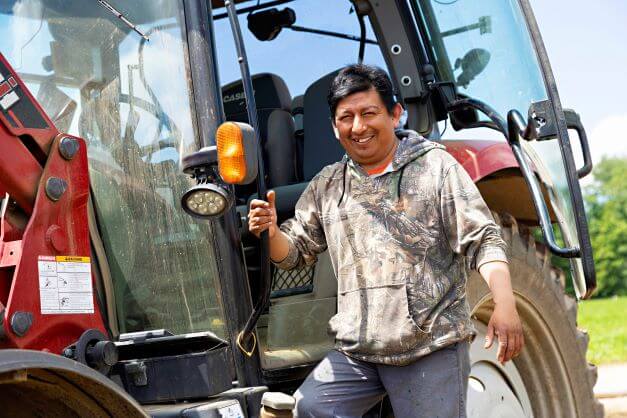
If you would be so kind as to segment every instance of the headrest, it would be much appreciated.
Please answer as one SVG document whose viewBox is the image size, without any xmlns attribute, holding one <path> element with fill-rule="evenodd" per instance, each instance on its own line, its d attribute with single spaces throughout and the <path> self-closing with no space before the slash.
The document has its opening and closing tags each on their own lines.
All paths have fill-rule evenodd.
<svg viewBox="0 0 627 418">
<path fill-rule="evenodd" d="M 304 150 L 303 169 L 304 179 L 309 180 L 325 166 L 338 161 L 342 158 L 345 152 L 342 146 L 336 138 L 332 128 L 330 111 L 327 100 L 331 83 L 340 70 L 336 70 L 322 77 L 307 88 L 304 97 Z"/>
<path fill-rule="evenodd" d="M 304 112 L 304 95 L 298 95 L 300 96 L 295 96 L 292 101 L 291 110 L 292 115 L 301 114 L 305 113 Z"/>
<path fill-rule="evenodd" d="M 289 90 L 285 82 L 278 75 L 267 73 L 261 73 L 252 76 L 252 81 L 256 104 L 258 110 L 267 109 L 281 109 L 290 112 L 292 103 Z M 222 89 L 224 109 L 226 115 L 233 115 L 242 113 L 246 113 L 245 97 L 241 80 L 237 80 L 223 87 Z"/>
</svg>

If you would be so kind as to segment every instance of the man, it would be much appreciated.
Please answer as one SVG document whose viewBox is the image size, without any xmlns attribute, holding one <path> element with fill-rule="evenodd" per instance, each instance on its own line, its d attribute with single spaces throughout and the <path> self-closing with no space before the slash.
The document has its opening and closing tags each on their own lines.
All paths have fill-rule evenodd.
<svg viewBox="0 0 627 418">
<path fill-rule="evenodd" d="M 297 203 L 294 217 L 277 227 L 274 192 L 268 192 L 268 202 L 253 200 L 249 212 L 249 230 L 257 235 L 269 229 L 271 259 L 280 268 L 291 269 L 315 262 L 318 254 L 328 249 L 338 281 L 338 312 L 330 321 L 329 328 L 336 338 L 336 347 L 314 370 L 295 394 L 297 401 L 296 414 L 301 417 L 359 417 L 377 403 L 387 391 L 396 417 L 465 417 L 465 400 L 469 369 L 469 341 L 474 334 L 465 293 L 468 268 L 477 269 L 490 287 L 496 307 L 489 323 L 486 348 L 497 334 L 499 343 L 498 360 L 504 363 L 518 354 L 523 346 L 522 328 L 515 306 L 503 241 L 489 211 L 474 184 L 462 167 L 438 144 L 426 140 L 413 131 L 394 132 L 404 109 L 395 101 L 391 82 L 383 70 L 365 65 L 353 65 L 343 69 L 333 80 L 328 98 L 335 134 L 347 153 L 341 161 L 324 168 L 312 180 Z"/>
</svg>

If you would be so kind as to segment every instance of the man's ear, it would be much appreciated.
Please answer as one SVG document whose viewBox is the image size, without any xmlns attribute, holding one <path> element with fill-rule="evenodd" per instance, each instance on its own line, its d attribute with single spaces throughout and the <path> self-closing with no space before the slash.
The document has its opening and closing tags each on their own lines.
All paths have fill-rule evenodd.
<svg viewBox="0 0 627 418">
<path fill-rule="evenodd" d="M 395 128 L 397 126 L 400 120 L 402 115 L 403 115 L 404 109 L 400 103 L 396 103 L 393 109 L 392 115 Z"/>
<path fill-rule="evenodd" d="M 336 125 L 334 120 L 332 118 L 331 124 L 332 122 L 332 127 L 337 140 L 341 139 L 340 138 L 340 136 L 339 131 Z"/>
</svg>

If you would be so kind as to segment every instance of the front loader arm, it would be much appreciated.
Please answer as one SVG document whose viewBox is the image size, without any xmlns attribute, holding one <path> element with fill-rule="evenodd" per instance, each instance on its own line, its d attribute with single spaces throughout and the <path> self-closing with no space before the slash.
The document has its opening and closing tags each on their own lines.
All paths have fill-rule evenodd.
<svg viewBox="0 0 627 418">
<path fill-rule="evenodd" d="M 107 335 L 95 295 L 91 269 L 87 209 L 89 194 L 89 184 L 86 145 L 82 139 L 60 133 L 39 105 L 1 53 L 0 56 L 0 199 L 4 199 L 0 212 L 0 348 L 24 348 L 44 350 L 59 354 L 68 346 L 76 342 L 84 331 L 94 328 Z"/>
</svg>

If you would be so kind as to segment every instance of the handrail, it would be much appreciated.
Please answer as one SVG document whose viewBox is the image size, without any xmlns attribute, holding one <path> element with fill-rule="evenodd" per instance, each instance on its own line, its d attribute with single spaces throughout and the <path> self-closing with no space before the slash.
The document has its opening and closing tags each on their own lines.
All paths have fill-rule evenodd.
<svg viewBox="0 0 627 418">
<path fill-rule="evenodd" d="M 523 150 L 518 139 L 528 130 L 528 124 L 525 124 L 522 116 L 519 111 L 513 109 L 508 112 L 507 120 L 508 126 L 508 142 L 520 167 L 521 171 L 529 189 L 537 213 L 545 243 L 553 254 L 566 258 L 572 258 L 581 257 L 581 250 L 577 247 L 572 247 L 562 248 L 556 243 L 550 219 L 549 213 L 538 182 L 528 164 L 524 156 Z"/>
<path fill-rule="evenodd" d="M 464 108 L 473 108 L 485 114 L 505 136 L 518 163 L 531 195 L 539 221 L 545 243 L 553 254 L 566 258 L 572 258 L 581 257 L 581 250 L 577 247 L 562 248 L 556 243 L 546 203 L 537 180 L 526 159 L 519 141 L 520 137 L 527 138 L 532 138 L 535 129 L 533 123 L 525 123 L 523 117 L 517 110 L 513 109 L 508 112 L 507 121 L 494 109 L 480 100 L 472 98 L 465 98 L 451 102 L 447 109 L 452 111 Z"/>
</svg>

